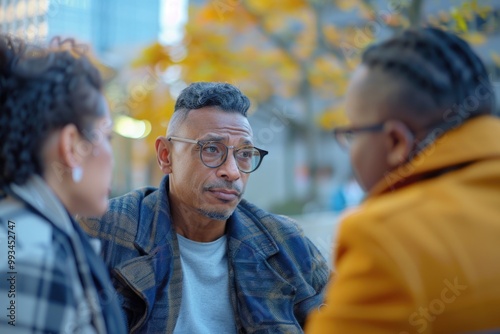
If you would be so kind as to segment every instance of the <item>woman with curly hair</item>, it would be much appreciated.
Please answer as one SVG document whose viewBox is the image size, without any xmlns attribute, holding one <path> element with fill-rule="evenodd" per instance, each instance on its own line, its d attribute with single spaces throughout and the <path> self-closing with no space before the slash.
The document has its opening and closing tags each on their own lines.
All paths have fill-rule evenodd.
<svg viewBox="0 0 500 334">
<path fill-rule="evenodd" d="M 99 74 L 82 52 L 78 52 L 74 42 L 57 40 L 48 48 L 30 46 L 15 38 L 0 35 L 0 272 L 2 277 L 0 281 L 0 333 L 122 333 L 126 331 L 122 312 L 105 267 L 86 236 L 72 218 L 78 215 L 102 215 L 107 208 L 113 162 L 110 139 L 112 129 L 109 110 L 101 92 L 102 84 Z"/>
</svg>

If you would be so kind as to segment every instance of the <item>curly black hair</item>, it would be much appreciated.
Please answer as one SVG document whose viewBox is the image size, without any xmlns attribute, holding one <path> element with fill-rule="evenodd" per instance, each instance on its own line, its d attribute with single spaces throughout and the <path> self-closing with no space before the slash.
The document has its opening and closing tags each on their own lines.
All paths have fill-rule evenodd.
<svg viewBox="0 0 500 334">
<path fill-rule="evenodd" d="M 13 183 L 22 184 L 33 174 L 42 175 L 43 171 L 41 152 L 46 139 L 52 132 L 69 124 L 74 124 L 83 136 L 92 130 L 92 122 L 105 112 L 99 105 L 102 86 L 102 80 L 98 71 L 90 62 L 86 56 L 78 51 L 75 41 L 54 39 L 49 46 L 43 47 L 28 44 L 17 38 L 0 34 L 0 187 Z"/>
<path fill-rule="evenodd" d="M 463 39 L 451 33 L 432 27 L 417 29 L 407 29 L 400 34 L 387 40 L 369 47 L 363 54 L 362 63 L 370 69 L 376 69 L 404 82 L 398 90 L 407 92 L 400 100 L 418 116 L 423 116 L 442 120 L 453 113 L 460 114 L 462 121 L 478 115 L 494 113 L 495 101 L 494 91 L 486 69 L 481 59 Z M 432 102 L 428 104 L 422 104 L 422 96 Z M 436 107 L 430 108 L 421 108 L 422 105 Z"/>
</svg>

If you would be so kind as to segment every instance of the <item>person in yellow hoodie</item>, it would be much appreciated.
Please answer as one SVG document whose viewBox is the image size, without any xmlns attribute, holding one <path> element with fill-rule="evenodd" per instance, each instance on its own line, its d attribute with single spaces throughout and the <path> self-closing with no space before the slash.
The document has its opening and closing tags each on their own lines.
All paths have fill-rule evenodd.
<svg viewBox="0 0 500 334">
<path fill-rule="evenodd" d="M 346 97 L 346 111 L 352 126 L 333 130 L 337 140 L 349 148 L 351 160 L 358 180 L 368 194 L 361 205 L 342 219 L 336 245 L 335 260 L 336 273 L 332 276 L 323 306 L 309 315 L 305 333 L 377 334 L 438 333 L 500 333 L 500 120 L 494 116 L 495 94 L 484 64 L 465 41 L 453 34 L 434 28 L 411 29 L 369 48 L 363 53 L 361 64 L 352 77 Z"/>
</svg>

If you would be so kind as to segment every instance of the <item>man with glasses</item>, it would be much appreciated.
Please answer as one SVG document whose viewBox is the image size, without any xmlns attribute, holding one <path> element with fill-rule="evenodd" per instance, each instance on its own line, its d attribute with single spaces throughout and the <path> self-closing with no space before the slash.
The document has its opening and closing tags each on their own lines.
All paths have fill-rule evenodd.
<svg viewBox="0 0 500 334">
<path fill-rule="evenodd" d="M 102 240 L 102 255 L 109 268 L 128 320 L 130 332 L 135 333 L 301 333 L 306 315 L 321 304 L 329 272 L 328 266 L 316 247 L 306 238 L 294 222 L 285 217 L 271 214 L 259 209 L 242 198 L 249 175 L 257 169 L 268 152 L 253 145 L 252 130 L 246 117 L 250 102 L 236 87 L 223 83 L 194 83 L 181 92 L 165 137 L 159 137 L 156 142 L 157 159 L 161 170 L 166 175 L 158 188 L 141 189 L 112 200 L 109 212 L 100 220 L 81 221 L 88 234 Z"/>
<path fill-rule="evenodd" d="M 349 150 L 353 167 L 359 182 L 367 192 L 366 200 L 353 212 L 347 214 L 340 223 L 335 260 L 336 275 L 327 293 L 324 307 L 313 313 L 308 321 L 306 333 L 487 333 L 500 333 L 500 264 L 500 121 L 494 114 L 495 94 L 484 65 L 466 42 L 453 34 L 434 28 L 409 30 L 369 48 L 363 53 L 361 66 L 355 71 L 346 96 L 346 112 L 353 126 L 336 129 L 334 133 L 339 143 Z"/>
</svg>

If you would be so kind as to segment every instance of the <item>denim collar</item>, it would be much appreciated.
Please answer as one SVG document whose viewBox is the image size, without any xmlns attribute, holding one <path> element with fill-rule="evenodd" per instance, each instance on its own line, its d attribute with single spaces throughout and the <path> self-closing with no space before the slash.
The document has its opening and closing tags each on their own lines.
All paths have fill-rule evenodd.
<svg viewBox="0 0 500 334">
<path fill-rule="evenodd" d="M 157 191 L 153 188 L 148 188 L 145 193 L 141 207 L 137 235 L 136 233 L 135 244 L 146 254 L 150 254 L 156 247 L 168 246 L 173 253 L 172 245 L 167 245 L 167 240 L 176 240 L 175 232 L 172 225 L 168 195 L 168 186 L 169 178 L 167 174 L 163 179 Z M 242 199 L 235 211 L 227 221 L 228 226 L 227 229 L 228 240 L 235 246 L 240 244 L 244 244 L 256 250 L 262 257 L 267 258 L 278 252 L 278 247 L 274 239 L 264 227 L 261 221 L 268 219 L 269 214 L 259 209 Z"/>
</svg>

